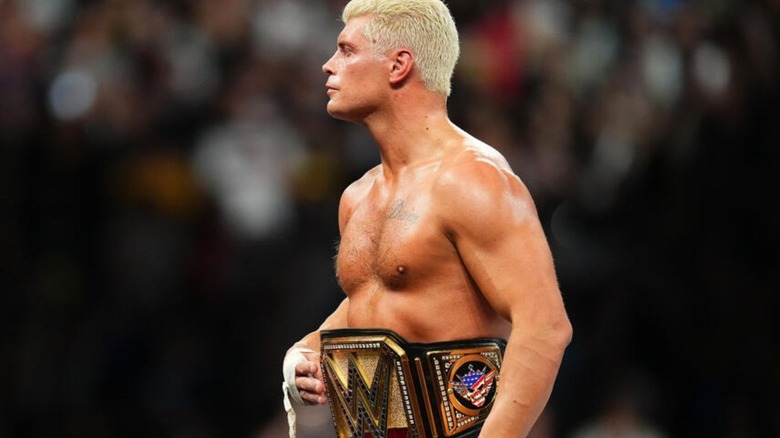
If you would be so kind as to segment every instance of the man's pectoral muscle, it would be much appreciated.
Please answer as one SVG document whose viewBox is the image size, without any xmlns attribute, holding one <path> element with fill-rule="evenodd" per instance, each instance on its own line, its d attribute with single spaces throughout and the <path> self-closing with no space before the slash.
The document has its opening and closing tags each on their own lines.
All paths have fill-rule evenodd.
<svg viewBox="0 0 780 438">
<path fill-rule="evenodd" d="M 346 317 L 349 328 L 387 328 L 414 342 L 429 342 L 478 337 L 507 337 L 509 328 L 508 322 L 499 317 L 486 301 L 464 268 L 457 250 L 442 230 L 439 220 L 432 210 L 430 200 L 421 194 L 413 199 L 399 198 L 390 203 L 383 215 L 377 215 L 377 209 L 371 207 L 371 203 L 361 202 L 345 226 L 336 264 L 338 280 L 351 302 Z"/>
</svg>

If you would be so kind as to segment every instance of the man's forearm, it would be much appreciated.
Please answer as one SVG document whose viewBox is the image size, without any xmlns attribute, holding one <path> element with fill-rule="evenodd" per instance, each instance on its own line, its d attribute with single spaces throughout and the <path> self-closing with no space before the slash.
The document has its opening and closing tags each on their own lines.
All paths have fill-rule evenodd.
<svg viewBox="0 0 780 438">
<path fill-rule="evenodd" d="M 495 437 L 507 438 L 527 436 L 536 421 L 541 414 L 549 399 L 558 372 L 565 347 L 569 344 L 570 332 L 564 331 L 545 340 L 533 339 L 513 334 L 508 341 L 500 376 L 498 391 L 493 408 L 482 429 L 481 436 L 486 438 Z"/>
</svg>

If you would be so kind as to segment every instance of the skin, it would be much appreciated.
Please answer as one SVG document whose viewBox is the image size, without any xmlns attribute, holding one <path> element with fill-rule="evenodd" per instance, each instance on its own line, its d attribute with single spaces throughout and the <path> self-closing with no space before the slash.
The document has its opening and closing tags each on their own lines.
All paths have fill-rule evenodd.
<svg viewBox="0 0 780 438">
<path fill-rule="evenodd" d="M 384 54 L 374 53 L 361 30 L 371 16 L 351 18 L 338 38 L 338 50 L 322 68 L 327 77 L 328 111 L 333 117 L 366 126 L 379 147 L 381 163 L 345 189 L 339 207 L 340 246 L 336 265 L 337 277 L 347 297 L 321 326 L 294 345 L 320 351 L 319 330 L 337 328 L 390 328 L 411 342 L 430 342 L 485 337 L 505 338 L 508 342 L 501 373 L 500 390 L 480 436 L 525 437 L 547 403 L 572 329 L 563 305 L 550 251 L 530 193 L 498 152 L 452 124 L 447 115 L 446 96 L 426 89 L 414 67 L 414 54 L 403 48 Z M 326 404 L 318 353 L 296 367 L 296 385 L 305 401 L 312 404 Z"/>
</svg>

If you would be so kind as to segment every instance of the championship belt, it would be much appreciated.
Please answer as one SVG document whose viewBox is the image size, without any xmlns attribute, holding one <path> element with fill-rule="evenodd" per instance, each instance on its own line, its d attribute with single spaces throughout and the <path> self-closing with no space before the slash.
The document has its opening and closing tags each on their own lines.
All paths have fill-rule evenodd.
<svg viewBox="0 0 780 438">
<path fill-rule="evenodd" d="M 498 387 L 500 369 L 506 342 L 500 339 L 478 339 L 424 344 L 408 342 L 392 331 L 372 329 L 321 330 L 321 367 L 333 422 L 339 438 L 356 437 L 391 438 L 397 436 L 414 438 L 455 437 L 476 437 L 493 404 Z"/>
</svg>

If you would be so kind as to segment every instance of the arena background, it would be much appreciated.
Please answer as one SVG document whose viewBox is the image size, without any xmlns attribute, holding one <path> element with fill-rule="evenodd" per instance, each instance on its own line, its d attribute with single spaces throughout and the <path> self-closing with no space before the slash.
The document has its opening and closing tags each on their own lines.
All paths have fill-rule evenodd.
<svg viewBox="0 0 780 438">
<path fill-rule="evenodd" d="M 341 298 L 333 273 L 337 201 L 344 186 L 378 161 L 374 145 L 361 128 L 329 119 L 321 66 L 334 50 L 342 1 L 266 0 L 0 0 L 0 437 L 285 437 L 281 405 L 281 360 L 287 345 L 315 327 Z M 780 206 L 777 193 L 780 152 L 780 1 L 574 0 L 449 1 L 462 35 L 463 52 L 450 102 L 452 120 L 502 151 L 530 188 L 555 255 L 562 290 L 575 331 L 550 404 L 534 437 L 611 437 L 604 425 L 628 425 L 627 437 L 780 437 L 780 366 L 777 336 Z M 316 409 L 303 412 L 303 436 L 328 437 L 327 415 Z"/>
</svg>

